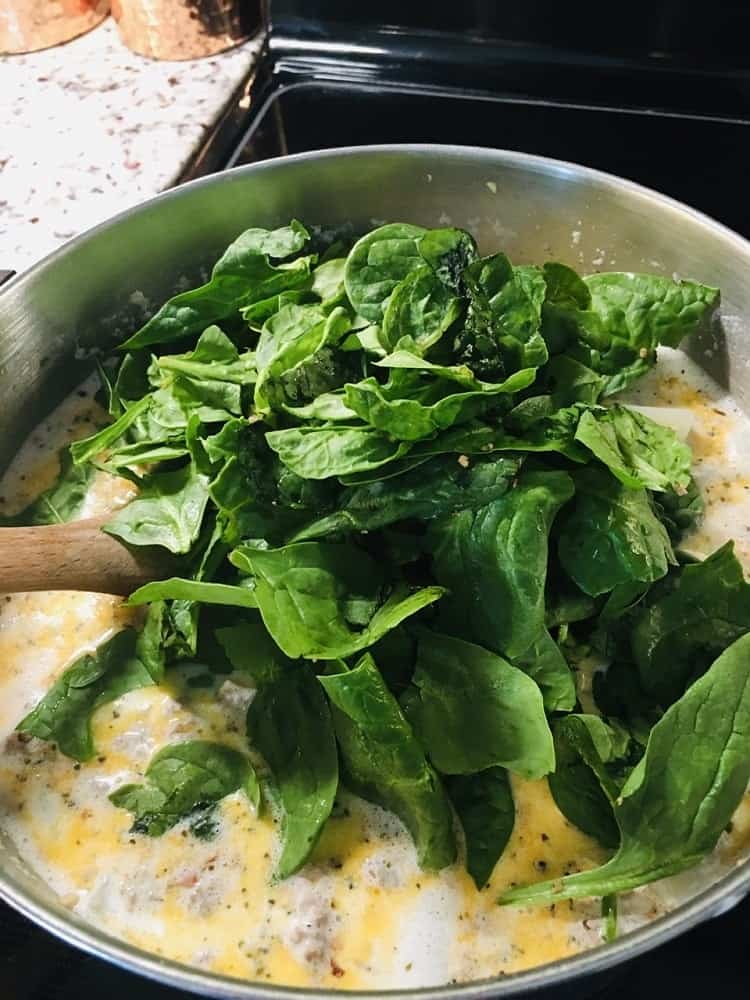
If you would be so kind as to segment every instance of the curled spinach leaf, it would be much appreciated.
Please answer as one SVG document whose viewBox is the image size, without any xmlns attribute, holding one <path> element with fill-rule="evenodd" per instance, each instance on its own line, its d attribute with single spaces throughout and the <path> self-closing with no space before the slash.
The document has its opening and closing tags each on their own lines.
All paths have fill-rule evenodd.
<svg viewBox="0 0 750 1000">
<path fill-rule="evenodd" d="M 163 673 L 164 655 L 160 641 L 162 604 L 154 604 L 150 610 L 146 627 L 141 635 L 131 628 L 126 628 L 104 642 L 92 653 L 85 654 L 66 669 L 37 705 L 17 726 L 17 730 L 56 744 L 62 753 L 78 761 L 87 761 L 96 754 L 91 728 L 91 717 L 96 709 L 120 697 L 128 691 L 158 683 Z"/>
<path fill-rule="evenodd" d="M 220 800 L 242 788 L 257 810 L 260 801 L 259 784 L 251 763 L 239 752 L 225 745 L 201 740 L 191 740 L 168 745 L 153 756 L 145 773 L 146 784 L 131 784 L 120 787 L 109 796 L 111 803 L 134 814 L 132 832 L 158 838 L 184 818 L 193 816 L 199 835 L 210 836 L 215 832 L 207 814 Z"/>
<path fill-rule="evenodd" d="M 691 480 L 690 470 L 692 454 L 690 448 L 680 440 L 672 429 L 657 423 L 639 412 L 616 405 L 604 410 L 587 410 L 582 413 L 576 431 L 575 440 L 583 444 L 626 486 L 632 489 L 645 488 L 658 491 L 673 491 L 679 495 L 686 492 Z"/>
</svg>

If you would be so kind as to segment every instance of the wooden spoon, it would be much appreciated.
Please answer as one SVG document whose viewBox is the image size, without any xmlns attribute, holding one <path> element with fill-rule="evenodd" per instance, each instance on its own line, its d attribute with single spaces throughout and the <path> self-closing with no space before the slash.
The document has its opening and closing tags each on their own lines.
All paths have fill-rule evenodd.
<svg viewBox="0 0 750 1000">
<path fill-rule="evenodd" d="M 0 527 L 0 592 L 14 592 L 68 590 L 127 595 L 144 583 L 170 576 L 174 566 L 167 552 L 160 554 L 151 549 L 129 548 L 100 529 L 105 519 L 96 518 L 56 525 L 29 527 Z"/>
</svg>

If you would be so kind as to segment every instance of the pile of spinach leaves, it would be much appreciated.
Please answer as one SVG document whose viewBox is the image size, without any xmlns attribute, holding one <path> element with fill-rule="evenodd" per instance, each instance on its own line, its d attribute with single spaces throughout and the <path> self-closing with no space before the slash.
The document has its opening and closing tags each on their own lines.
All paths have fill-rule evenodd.
<svg viewBox="0 0 750 1000">
<path fill-rule="evenodd" d="M 19 727 L 82 761 L 95 755 L 89 720 L 96 707 L 187 664 L 201 664 L 211 684 L 234 672 L 257 688 L 247 716 L 247 737 L 262 773 L 234 749 L 199 740 L 160 749 L 140 783 L 117 790 L 111 801 L 134 814 L 134 831 L 155 837 L 189 816 L 197 833 L 220 798 L 242 788 L 256 806 L 266 797 L 281 816 L 280 878 L 306 863 L 331 812 L 339 784 L 399 815 L 413 838 L 421 866 L 438 870 L 462 856 L 478 887 L 485 886 L 513 831 L 515 812 L 510 775 L 546 780 L 564 816 L 613 853 L 601 868 L 503 892 L 501 902 L 611 895 L 688 867 L 712 850 L 750 779 L 750 589 L 729 543 L 703 563 L 681 564 L 678 541 L 702 510 L 687 446 L 670 430 L 612 398 L 655 364 L 658 345 L 675 346 L 712 316 L 719 292 L 694 282 L 623 272 L 580 277 L 563 263 L 514 266 L 502 252 L 482 257 L 467 232 L 389 223 L 349 245 L 322 240 L 296 222 L 274 231 L 248 229 L 225 251 L 206 284 L 170 298 L 101 370 L 112 422 L 71 448 L 62 483 L 28 511 L 31 517 L 74 516 L 92 467 L 135 480 L 140 491 L 103 529 L 132 545 L 161 546 L 179 561 L 180 575 L 142 587 L 129 602 L 149 606 L 144 631 L 126 630 L 71 666 Z M 594 650 L 605 667 L 594 676 L 595 711 L 582 711 L 576 677 Z"/>
</svg>

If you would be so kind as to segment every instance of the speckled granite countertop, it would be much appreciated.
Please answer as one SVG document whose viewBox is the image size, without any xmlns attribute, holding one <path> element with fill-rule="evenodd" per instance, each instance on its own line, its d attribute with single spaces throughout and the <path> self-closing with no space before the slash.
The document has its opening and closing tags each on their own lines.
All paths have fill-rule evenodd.
<svg viewBox="0 0 750 1000">
<path fill-rule="evenodd" d="M 76 234 L 169 186 L 251 66 L 261 44 L 257 39 L 218 56 L 187 62 L 154 62 L 129 51 L 120 41 L 114 23 L 109 19 L 93 31 L 65 45 L 28 55 L 0 57 L 0 266 L 21 271 Z"/>
</svg>

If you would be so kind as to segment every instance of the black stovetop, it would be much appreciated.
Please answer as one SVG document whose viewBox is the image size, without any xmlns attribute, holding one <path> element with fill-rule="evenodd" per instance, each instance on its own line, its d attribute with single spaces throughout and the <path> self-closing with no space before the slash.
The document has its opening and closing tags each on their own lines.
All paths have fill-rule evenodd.
<svg viewBox="0 0 750 1000">
<path fill-rule="evenodd" d="M 546 0 L 507 5 L 488 0 L 466 0 L 449 6 L 390 0 L 352 5 L 351 0 L 278 0 L 270 5 L 270 36 L 257 71 L 231 98 L 227 111 L 181 179 L 286 153 L 364 143 L 437 142 L 509 148 L 579 162 L 631 178 L 693 205 L 750 237 L 750 78 L 749 69 L 750 5 L 744 0 L 719 0 L 709 11 L 695 0 L 634 0 L 617 10 L 618 31 L 611 31 L 606 18 L 590 19 L 586 6 Z M 685 1000 L 701 1000 L 718 989 L 728 998 L 746 996 L 745 952 L 750 901 L 629 965 L 595 995 L 608 1000 L 661 1000 L 668 992 Z M 102 997 L 123 1000 L 137 989 L 139 1000 L 174 1000 L 179 992 L 145 981 L 59 943 L 0 903 L 0 1000 L 78 1000 Z"/>
</svg>

